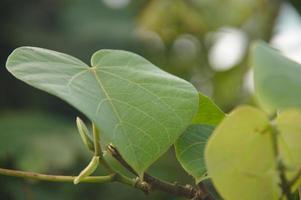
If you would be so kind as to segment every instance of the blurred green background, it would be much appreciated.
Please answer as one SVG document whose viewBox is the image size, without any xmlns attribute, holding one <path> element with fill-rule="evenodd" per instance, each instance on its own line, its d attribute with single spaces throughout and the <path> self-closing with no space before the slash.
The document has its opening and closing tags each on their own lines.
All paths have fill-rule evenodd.
<svg viewBox="0 0 301 200">
<path fill-rule="evenodd" d="M 0 167 L 53 174 L 76 175 L 84 168 L 91 156 L 82 145 L 75 127 L 75 116 L 83 117 L 80 113 L 59 99 L 30 87 L 13 77 L 5 68 L 6 59 L 12 50 L 20 46 L 36 46 L 67 53 L 79 58 L 88 63 L 92 53 L 100 49 L 121 49 L 133 51 L 143 56 L 161 68 L 193 83 L 198 90 L 211 97 L 226 113 L 236 105 L 245 103 L 256 104 L 253 98 L 252 71 L 248 63 L 249 47 L 253 40 L 261 39 L 269 42 L 289 57 L 301 63 L 301 21 L 300 14 L 301 6 L 299 0 L 284 1 L 278 0 L 117 0 L 38 0 L 0 0 Z M 118 184 L 82 184 L 75 186 L 71 184 L 37 182 L 0 176 L 0 200 L 69 199 L 180 199 L 156 191 L 148 196 L 132 188 Z M 173 182 L 192 183 L 192 179 L 183 171 L 175 159 L 173 148 L 148 170 L 151 174 Z M 103 174 L 101 169 L 96 173 Z"/>
</svg>

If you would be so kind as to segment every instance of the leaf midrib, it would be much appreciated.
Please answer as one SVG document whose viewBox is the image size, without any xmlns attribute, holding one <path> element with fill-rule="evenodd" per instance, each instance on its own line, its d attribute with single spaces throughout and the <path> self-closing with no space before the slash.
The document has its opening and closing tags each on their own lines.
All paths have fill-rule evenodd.
<svg viewBox="0 0 301 200">
<path fill-rule="evenodd" d="M 97 81 L 100 88 L 103 92 L 108 100 L 108 101 L 112 108 L 114 113 L 117 118 L 118 122 L 118 124 L 122 124 L 123 122 L 116 108 L 112 102 L 112 99 L 104 87 L 101 80 L 100 79 L 97 73 L 97 71 L 96 67 L 91 67 L 87 69 L 90 70 L 94 76 L 96 80 Z M 130 139 L 129 141 L 129 137 L 126 137 L 129 144 L 130 144 L 129 147 L 130 147 L 132 152 L 134 156 L 136 165 L 138 164 L 137 155 L 133 148 L 133 144 L 132 143 Z M 121 130 L 123 133 L 124 135 L 124 131 L 122 128 Z"/>
</svg>

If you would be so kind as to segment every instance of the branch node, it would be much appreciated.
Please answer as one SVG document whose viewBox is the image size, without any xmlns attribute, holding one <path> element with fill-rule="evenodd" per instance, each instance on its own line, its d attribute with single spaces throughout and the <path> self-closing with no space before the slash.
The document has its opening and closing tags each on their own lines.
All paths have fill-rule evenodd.
<svg viewBox="0 0 301 200">
<path fill-rule="evenodd" d="M 152 188 L 150 184 L 144 181 L 140 181 L 142 180 L 138 177 L 137 176 L 136 181 L 134 186 L 139 189 L 141 190 L 147 195 L 151 192 Z"/>
</svg>

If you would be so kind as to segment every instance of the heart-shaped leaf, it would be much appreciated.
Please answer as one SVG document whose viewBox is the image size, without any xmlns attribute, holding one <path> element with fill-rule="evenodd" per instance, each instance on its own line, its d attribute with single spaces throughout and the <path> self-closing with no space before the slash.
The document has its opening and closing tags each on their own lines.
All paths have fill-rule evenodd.
<svg viewBox="0 0 301 200">
<path fill-rule="evenodd" d="M 279 168 L 279 160 L 284 166 L 284 172 L 290 184 L 295 179 L 294 184 L 289 186 L 293 193 L 301 183 L 301 178 L 297 176 L 301 169 L 301 111 L 297 109 L 293 109 L 282 111 L 272 125 L 269 121 L 268 115 L 255 108 L 244 106 L 235 110 L 226 118 L 221 123 L 214 131 L 207 144 L 205 152 L 205 157 L 208 173 L 217 189 L 224 198 L 236 200 L 242 199 L 251 200 L 255 199 L 258 200 L 278 200 L 281 196 Z M 275 145 L 277 145 L 279 150 L 275 151 Z M 277 143 L 274 143 L 275 136 Z M 274 153 L 278 151 L 278 156 Z M 274 133 L 276 129 L 278 133 Z"/>
<path fill-rule="evenodd" d="M 252 66 L 254 69 L 254 77 L 255 89 L 257 98 L 264 108 L 270 111 L 277 109 L 281 109 L 289 107 L 301 107 L 301 65 L 285 57 L 281 53 L 262 42 L 258 42 L 253 46 L 252 51 Z"/>
<path fill-rule="evenodd" d="M 204 178 L 204 176 L 206 171 L 204 157 L 204 152 L 207 141 L 212 132 L 214 128 L 213 126 L 205 125 L 190 125 L 186 130 L 180 137 L 175 144 L 176 155 L 178 160 L 186 171 L 195 178 L 197 184 Z"/>
<path fill-rule="evenodd" d="M 100 50 L 91 57 L 91 67 L 79 60 L 68 55 L 45 49 L 30 47 L 22 47 L 15 50 L 9 57 L 7 63 L 7 68 L 14 76 L 35 87 L 57 96 L 66 101 L 82 112 L 100 128 L 102 140 L 106 143 L 112 143 L 120 152 L 124 158 L 140 175 L 172 145 L 191 121 L 198 108 L 198 93 L 191 84 L 161 70 L 140 56 L 129 52 L 116 50 Z"/>
<path fill-rule="evenodd" d="M 205 157 L 208 174 L 212 179 L 215 186 L 224 199 L 239 200 L 278 200 L 280 196 L 280 189 L 278 186 L 278 175 L 276 169 L 276 163 L 273 148 L 271 133 L 269 130 L 269 123 L 267 115 L 260 110 L 246 106 L 238 108 L 228 115 L 215 130 L 208 141 L 205 152 Z"/>
<path fill-rule="evenodd" d="M 199 93 L 199 107 L 198 111 L 196 115 L 193 119 L 193 124 L 205 124 L 215 126 L 225 117 L 225 113 L 208 97 Z"/>
</svg>

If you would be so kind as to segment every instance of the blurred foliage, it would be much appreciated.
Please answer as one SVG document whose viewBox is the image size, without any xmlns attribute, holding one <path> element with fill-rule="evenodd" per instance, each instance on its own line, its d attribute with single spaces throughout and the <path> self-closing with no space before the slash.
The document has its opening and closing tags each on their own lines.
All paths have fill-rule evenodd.
<svg viewBox="0 0 301 200">
<path fill-rule="evenodd" d="M 212 64 L 208 59 L 210 55 L 210 51 L 217 43 L 217 36 L 226 27 L 235 28 L 247 35 L 245 49 L 248 49 L 249 44 L 255 39 L 269 40 L 272 34 L 275 21 L 280 5 L 280 1 L 276 0 L 259 0 L 255 1 L 245 0 L 230 0 L 224 1 L 216 0 L 212 1 L 190 0 L 185 1 L 179 0 L 153 0 L 140 15 L 138 26 L 138 35 L 142 41 L 146 43 L 143 47 L 148 48 L 156 47 L 155 51 L 148 51 L 148 56 L 155 61 L 159 51 L 165 55 L 157 64 L 160 66 L 173 66 L 164 68 L 165 70 L 192 81 L 200 91 L 210 96 L 222 107 L 227 111 L 237 104 L 248 101 L 249 95 L 240 95 L 246 92 L 243 87 L 244 76 L 248 70 L 247 59 L 247 51 L 244 52 L 240 62 L 236 63 L 231 70 L 216 71 L 212 68 Z M 163 45 L 154 45 L 160 38 Z"/>
<path fill-rule="evenodd" d="M 282 1 L 278 0 L 145 0 L 136 1 L 116 0 L 110 2 L 106 0 L 71 1 L 65 0 L 43 0 L 39 1 L 1 0 L 0 5 L 0 122 L 0 162 L 2 167 L 13 168 L 59 174 L 77 174 L 85 165 L 88 161 L 89 157 L 80 141 L 79 136 L 76 132 L 74 118 L 80 113 L 60 100 L 28 86 L 15 79 L 6 71 L 4 66 L 8 54 L 18 46 L 37 46 L 68 53 L 88 62 L 91 54 L 97 50 L 106 48 L 130 50 L 140 54 L 165 70 L 191 81 L 197 89 L 209 96 L 225 111 L 229 111 L 238 104 L 252 101 L 250 94 L 244 86 L 245 76 L 249 69 L 248 62 L 248 46 L 253 40 L 262 39 L 267 41 L 271 40 L 279 9 Z M 117 184 L 92 185 L 84 184 L 77 186 L 65 184 L 43 183 L 19 180 L 7 177 L 0 177 L 0 199 L 91 199 L 97 197 L 104 199 L 146 199 L 144 194 L 131 188 Z M 219 42 L 220 35 L 226 33 L 225 28 L 237 31 L 245 36 L 243 48 L 239 50 L 242 56 L 229 68 L 221 70 L 216 70 L 210 58 Z M 150 173 L 171 181 L 192 182 L 176 161 L 172 150 L 161 158 L 155 165 L 150 168 Z M 157 192 L 150 195 L 147 199 L 176 199 L 165 194 Z M 300 9 L 300 0 L 290 0 L 293 5 Z M 112 2 L 125 2 L 123 6 L 112 6 Z M 227 54 L 219 59 L 222 64 Z M 232 49 L 232 45 L 227 48 Z"/>
<path fill-rule="evenodd" d="M 25 170 L 29 170 L 37 172 L 53 171 L 65 169 L 74 165 L 76 161 L 76 157 L 85 157 L 85 151 L 80 144 L 76 134 L 76 129 L 70 126 L 70 122 L 63 118 L 52 115 L 30 111 L 24 111 L 22 112 L 5 112 L 0 114 L 0 133 L 1 138 L 0 143 L 0 159 L 8 159 L 12 158 L 15 159 L 15 165 L 18 169 Z"/>
</svg>

